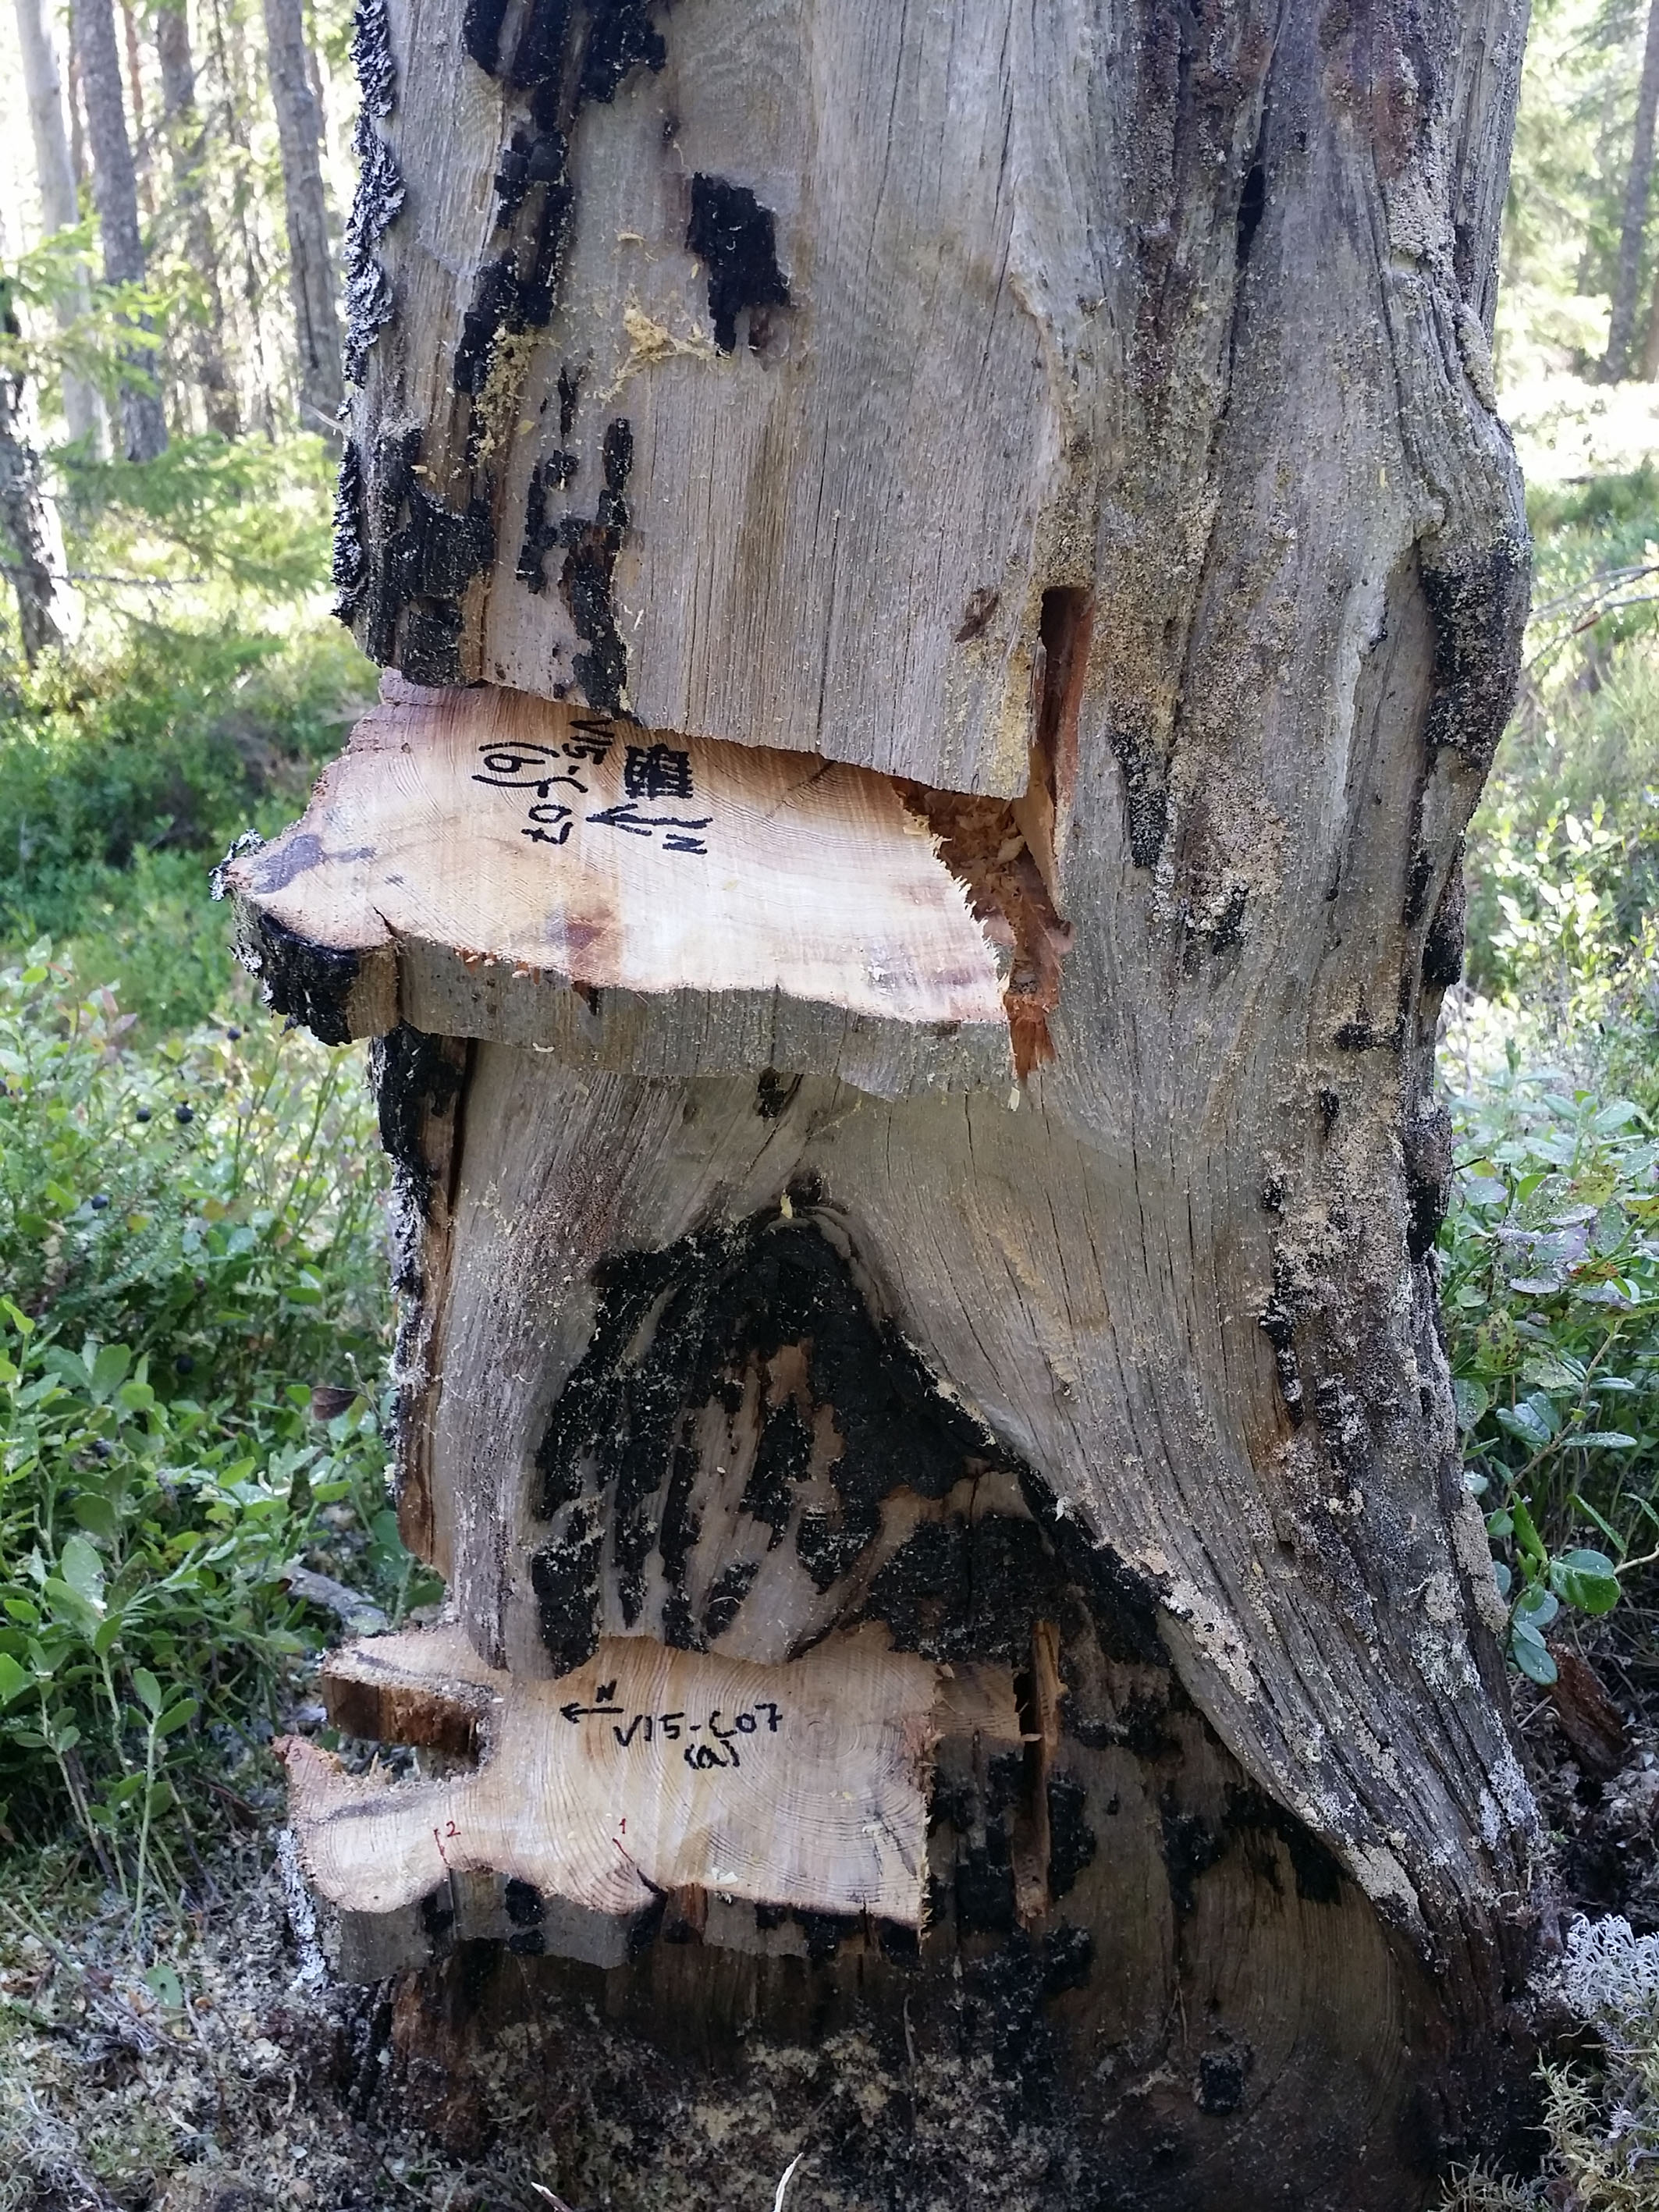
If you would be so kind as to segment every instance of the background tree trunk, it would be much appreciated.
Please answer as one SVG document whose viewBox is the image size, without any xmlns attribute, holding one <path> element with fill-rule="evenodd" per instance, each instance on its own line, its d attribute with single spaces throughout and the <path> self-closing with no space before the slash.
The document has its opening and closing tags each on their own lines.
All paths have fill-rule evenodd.
<svg viewBox="0 0 1659 2212">
<path fill-rule="evenodd" d="M 50 235 L 76 225 L 81 218 L 74 163 L 65 122 L 64 97 L 49 0 L 16 0 L 15 10 L 45 233 Z M 66 428 L 72 441 L 88 441 L 94 452 L 100 448 L 103 414 L 93 386 L 67 369 L 61 379 Z M 67 328 L 90 307 L 90 286 L 82 271 L 72 296 L 55 303 L 59 327 Z"/>
<path fill-rule="evenodd" d="M 103 247 L 105 281 L 112 283 L 143 283 L 146 270 L 139 224 L 136 177 L 128 136 L 112 0 L 73 0 L 72 23 L 85 103 L 94 198 Z M 167 424 L 159 393 L 134 380 L 124 386 L 121 398 L 125 453 L 129 460 L 149 460 L 166 450 Z M 144 372 L 144 360 L 135 352 L 134 367 Z"/>
<path fill-rule="evenodd" d="M 136 182 L 143 217 L 152 222 L 155 213 L 149 133 L 145 115 L 142 52 L 137 25 L 130 0 L 120 0 L 122 28 L 125 44 Z"/>
<path fill-rule="evenodd" d="M 22 380 L 0 374 L 0 520 L 14 550 L 9 571 L 18 608 L 21 638 L 26 659 L 32 668 L 43 653 L 58 651 L 65 641 L 59 616 L 66 587 L 63 553 L 54 520 L 41 489 L 38 457 L 27 438 Z M 7 335 L 17 337 L 15 313 L 8 301 L 2 310 Z"/>
<path fill-rule="evenodd" d="M 1653 165 L 1656 116 L 1659 114 L 1659 0 L 1650 0 L 1612 300 L 1608 338 L 1603 372 L 1608 381 L 1620 381 L 1628 374 L 1631 349 L 1636 333 L 1640 275 Z"/>
<path fill-rule="evenodd" d="M 197 105 L 195 72 L 185 10 L 183 4 L 157 8 L 155 36 L 161 73 L 164 119 L 169 146 L 175 203 L 182 218 L 188 259 L 201 282 L 205 317 L 191 322 L 188 339 L 195 380 L 202 393 L 210 427 L 228 439 L 240 434 L 239 408 L 223 349 L 223 312 L 217 249 L 201 179 L 207 140 Z"/>
<path fill-rule="evenodd" d="M 264 0 L 268 66 L 280 140 L 289 250 L 289 277 L 300 364 L 301 417 L 307 428 L 335 434 L 343 397 L 334 260 L 330 241 L 320 159 L 321 118 L 308 76 L 301 0 Z"/>
<path fill-rule="evenodd" d="M 360 12 L 362 180 L 348 238 L 349 365 L 362 386 L 341 477 L 336 576 L 361 638 L 401 673 L 290 836 L 228 872 L 271 1002 L 331 1039 L 373 1033 L 396 1194 L 401 1525 L 447 1579 L 456 1625 L 335 1667 L 338 1724 L 476 1761 L 399 1790 L 289 1747 L 295 1822 L 359 1972 L 414 1966 L 391 2011 L 405 2079 L 463 2124 L 468 2067 L 507 2024 L 568 2118 L 572 2194 L 639 2205 L 690 2185 L 720 2138 L 774 2177 L 807 2132 L 801 2204 L 973 2203 L 1212 2207 L 1420 2203 L 1438 2164 L 1502 2136 L 1531 2065 L 1523 1991 L 1542 1911 L 1536 1816 L 1510 1737 L 1486 1532 L 1463 1485 L 1431 1256 L 1451 1164 L 1431 1083 L 1440 996 L 1461 960 L 1461 840 L 1512 697 L 1528 582 L 1522 491 L 1493 396 L 1488 335 L 1525 10 L 1502 0 L 1404 26 L 1384 0 L 1319 21 L 1299 10 L 959 7 L 951 18 L 810 0 L 757 16 L 615 6 L 470 10 L 459 61 L 435 0 Z"/>
</svg>

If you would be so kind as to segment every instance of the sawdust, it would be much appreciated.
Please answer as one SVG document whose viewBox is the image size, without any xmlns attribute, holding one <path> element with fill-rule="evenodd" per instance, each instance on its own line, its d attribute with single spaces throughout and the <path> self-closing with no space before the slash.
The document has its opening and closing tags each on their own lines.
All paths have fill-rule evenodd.
<svg viewBox="0 0 1659 2212">
<path fill-rule="evenodd" d="M 712 361 L 718 356 L 711 336 L 693 320 L 688 332 L 678 333 L 647 313 L 632 299 L 623 307 L 623 322 L 629 349 L 612 381 L 598 396 L 598 404 L 608 405 L 631 377 L 641 371 L 680 357 Z"/>
</svg>

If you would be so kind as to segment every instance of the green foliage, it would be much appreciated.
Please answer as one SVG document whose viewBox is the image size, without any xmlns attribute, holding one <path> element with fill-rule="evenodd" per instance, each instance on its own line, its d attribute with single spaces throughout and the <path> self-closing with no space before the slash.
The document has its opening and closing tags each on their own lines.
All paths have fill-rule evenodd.
<svg viewBox="0 0 1659 2212">
<path fill-rule="evenodd" d="M 1481 1096 L 1458 1101 L 1461 1172 L 1441 1243 L 1443 1304 L 1469 1490 L 1484 1502 L 1499 1584 L 1510 1603 L 1510 1654 L 1522 1670 L 1542 1683 L 1555 1677 L 1544 1636 L 1563 1606 L 1596 1615 L 1617 1602 L 1620 1580 L 1659 1536 L 1659 1144 L 1637 1104 L 1572 1089 L 1562 1076 L 1498 1075 Z"/>
<path fill-rule="evenodd" d="M 1659 896 L 1659 489 L 1649 470 L 1533 497 L 1539 581 L 1522 696 L 1469 836 L 1468 975 L 1473 988 L 1502 1013 L 1499 1025 L 1522 1055 L 1571 1069 L 1574 1079 L 1607 1096 L 1628 1095 L 1646 1110 L 1659 1107 L 1653 1012 L 1659 1006 L 1659 945 L 1650 919 Z M 1656 568 L 1656 578 L 1632 579 L 1635 565 Z"/>
<path fill-rule="evenodd" d="M 1504 228 L 1499 362 L 1508 373 L 1541 349 L 1552 349 L 1562 362 L 1600 355 L 1606 341 L 1605 313 L 1618 252 L 1647 11 L 1635 0 L 1536 0 L 1532 16 Z"/>
<path fill-rule="evenodd" d="M 0 265 L 0 365 L 15 378 L 32 382 L 49 405 L 58 404 L 62 375 L 68 370 L 98 389 L 112 408 L 124 382 L 153 386 L 161 341 L 158 331 L 179 301 L 166 285 L 94 283 L 89 274 L 100 259 L 95 219 L 88 215 L 82 222 L 44 237 L 14 260 Z"/>
<path fill-rule="evenodd" d="M 42 944 L 0 979 L 0 1793 L 11 1796 L 10 1820 L 46 1827 L 58 1806 L 70 1813 L 138 1911 L 157 1856 L 175 1848 L 194 1781 L 222 1770 L 227 1747 L 274 1717 L 285 1680 L 320 1638 L 282 1579 L 295 1558 L 375 1588 L 395 1609 L 432 1593 L 400 1546 L 386 1499 L 379 1399 L 386 1331 L 384 1267 L 379 1243 L 380 1155 L 359 1066 L 264 1019 L 211 1025 L 138 1054 L 112 993 L 85 990 Z M 316 1384 L 353 1394 L 325 1424 L 310 1413 Z"/>
<path fill-rule="evenodd" d="M 222 946 L 225 931 L 204 910 L 204 863 L 252 821 L 269 829 L 294 813 L 317 763 L 337 746 L 350 710 L 343 696 L 368 690 L 365 665 L 343 633 L 331 628 L 287 640 L 228 628 L 195 635 L 135 625 L 125 650 L 90 665 L 45 664 L 32 676 L 15 675 L 9 698 L 0 697 L 0 929 L 15 942 L 46 931 L 58 937 L 106 926 L 119 910 L 143 912 L 149 893 L 174 901 L 184 936 L 210 936 Z M 191 1004 L 191 1016 L 212 1002 L 212 992 Z M 118 879 L 136 866 L 139 880 L 125 885 Z"/>
<path fill-rule="evenodd" d="M 296 434 L 277 443 L 257 439 L 228 441 L 211 434 L 173 440 L 164 453 L 151 461 L 98 460 L 69 447 L 55 456 L 67 480 L 71 547 L 95 583 L 100 567 L 170 580 L 179 576 L 182 556 L 188 580 L 221 580 L 240 591 L 281 601 L 319 590 L 328 573 L 334 461 L 320 437 Z"/>
</svg>

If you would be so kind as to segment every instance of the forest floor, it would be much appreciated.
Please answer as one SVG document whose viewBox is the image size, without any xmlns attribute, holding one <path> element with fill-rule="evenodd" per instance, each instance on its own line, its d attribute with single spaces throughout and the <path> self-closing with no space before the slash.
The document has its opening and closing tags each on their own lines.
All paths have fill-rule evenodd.
<svg viewBox="0 0 1659 2212">
<path fill-rule="evenodd" d="M 333 1975 L 303 1887 L 285 1873 L 278 1772 L 270 1755 L 250 1752 L 222 1797 L 225 1817 L 216 1838 L 202 1845 L 184 1891 L 152 1909 L 137 1931 L 124 1900 L 88 1878 L 84 1856 L 66 1846 L 12 1862 L 13 1885 L 0 1900 L 0 2207 L 6 2212 L 247 2212 L 290 2205 L 336 2212 L 420 2205 L 447 2212 L 530 2212 L 538 2205 L 595 2212 L 613 2202 L 612 2181 L 630 2204 L 649 2200 L 652 2183 L 641 2166 L 659 2154 L 663 2212 L 766 2212 L 777 2186 L 715 2110 L 675 2111 L 661 2139 L 617 2136 L 613 2175 L 593 2173 L 590 2119 L 582 2172 L 574 2174 L 556 2122 L 532 2121 L 505 2064 L 459 2135 L 428 2063 L 400 2047 L 394 1984 L 350 1985 Z M 1632 1609 L 1618 1632 L 1602 1624 L 1589 1662 L 1567 1663 L 1556 1692 L 1516 1686 L 1521 1739 L 1556 1850 L 1563 1915 L 1623 1913 L 1638 1934 L 1659 1930 L 1659 1678 Z M 814 2128 L 809 2116 L 800 2127 L 800 2205 L 841 2203 L 813 2171 Z M 1042 2191 L 1028 2194 L 1012 2179 L 1002 2212 L 1038 2212 Z M 314 1727 L 314 1706 L 294 1717 Z"/>
</svg>

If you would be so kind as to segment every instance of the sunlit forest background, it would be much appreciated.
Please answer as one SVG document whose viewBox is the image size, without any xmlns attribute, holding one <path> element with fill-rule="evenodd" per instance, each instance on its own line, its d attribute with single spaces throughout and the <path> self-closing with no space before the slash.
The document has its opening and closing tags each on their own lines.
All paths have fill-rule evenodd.
<svg viewBox="0 0 1659 2212">
<path fill-rule="evenodd" d="M 384 1483 L 388 1310 L 374 1115 L 360 1060 L 272 1023 L 235 967 L 209 871 L 234 837 L 287 821 L 373 691 L 374 674 L 331 615 L 328 569 L 356 114 L 346 0 L 3 0 L 0 7 L 0 2208 L 171 2203 L 169 2175 L 240 2156 L 270 2201 L 471 2203 L 467 2166 L 415 2144 L 379 2145 L 356 2195 L 327 2194 L 328 2157 L 363 2163 L 344 2124 L 295 2118 L 291 2053 L 218 2027 L 289 1940 L 263 1891 L 281 1798 L 264 1745 L 279 1727 L 321 1725 L 307 1668 L 342 1623 L 421 1614 L 441 1593 L 400 1547 Z M 1634 1763 L 1659 1706 L 1659 0 L 1536 0 L 1504 240 L 1496 358 L 1501 403 L 1525 468 L 1535 545 L 1534 605 L 1518 708 L 1469 842 L 1468 963 L 1449 1000 L 1441 1069 L 1458 1130 L 1460 1176 L 1438 1261 L 1469 1483 L 1486 1509 L 1524 1716 L 1547 1715 L 1589 1668 Z M 1535 2184 L 1465 2184 L 1467 2204 L 1658 2205 L 1659 2014 L 1592 2074 L 1559 2077 L 1550 2166 Z M 1654 1778 L 1617 1850 L 1582 1843 L 1577 1891 L 1648 1935 L 1659 1929 Z M 114 2015 L 153 2066 L 196 2067 L 193 2087 L 77 2075 L 54 2022 Z M 1578 1753 L 1546 1809 L 1569 1859 L 1601 1804 Z M 236 1898 L 237 1959 L 214 1948 L 210 1904 Z"/>
</svg>

